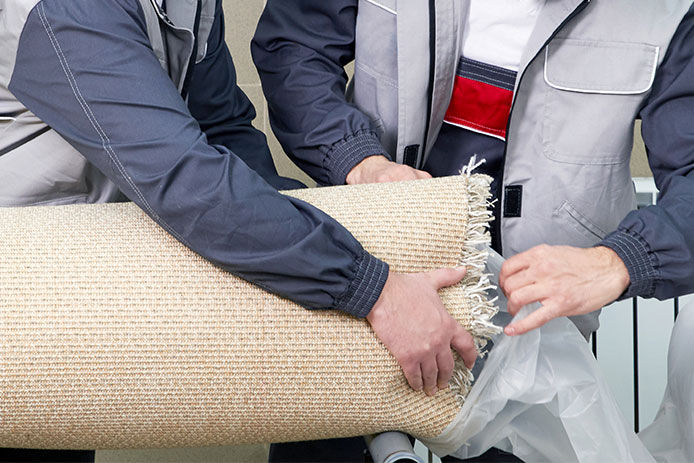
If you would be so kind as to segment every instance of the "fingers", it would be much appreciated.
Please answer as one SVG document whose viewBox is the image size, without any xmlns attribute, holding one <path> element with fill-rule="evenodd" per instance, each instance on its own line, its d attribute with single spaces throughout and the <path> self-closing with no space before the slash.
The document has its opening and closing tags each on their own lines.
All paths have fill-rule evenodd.
<svg viewBox="0 0 694 463">
<path fill-rule="evenodd" d="M 478 354 L 472 336 L 461 326 L 459 324 L 456 333 L 452 339 L 451 345 L 461 357 L 468 369 L 472 369 L 477 358 Z"/>
<path fill-rule="evenodd" d="M 385 157 L 380 155 L 366 157 L 350 171 L 346 177 L 346 184 L 382 183 L 423 179 L 431 178 L 430 173 L 415 169 L 407 165 L 402 165 L 391 161 Z"/>
<path fill-rule="evenodd" d="M 410 387 L 414 390 L 420 392 L 423 388 L 423 380 L 421 367 L 419 362 L 412 362 L 407 364 L 401 364 L 404 373 Z"/>
<path fill-rule="evenodd" d="M 558 316 L 556 313 L 554 306 L 550 305 L 545 306 L 543 305 L 523 319 L 515 322 L 507 326 L 504 330 L 505 334 L 509 336 L 514 336 L 524 334 L 532 330 L 540 327 Z"/>
<path fill-rule="evenodd" d="M 402 165 L 391 162 L 387 168 L 382 169 L 378 172 L 376 174 L 374 179 L 375 183 L 381 183 L 416 180 L 421 179 L 431 178 L 431 175 L 426 172 L 418 170 L 406 165 Z"/>
<path fill-rule="evenodd" d="M 398 170 L 391 173 L 393 177 L 393 181 L 402 181 L 424 179 L 431 178 L 431 175 L 429 173 L 406 166 L 398 165 Z"/>
<path fill-rule="evenodd" d="M 515 273 L 507 277 L 503 285 L 500 284 L 502 290 L 507 297 L 515 291 L 521 288 L 532 284 L 536 282 L 528 268 L 526 268 Z"/>
<path fill-rule="evenodd" d="M 437 390 L 438 367 L 437 364 L 436 357 L 430 356 L 420 363 L 422 381 L 423 379 L 423 388 L 426 394 L 432 396 L 436 394 Z"/>
<path fill-rule="evenodd" d="M 525 286 L 510 293 L 508 297 L 508 302 L 507 306 L 508 312 L 512 315 L 516 315 L 520 310 L 524 306 L 534 302 L 541 302 L 549 296 L 544 285 L 540 284 L 530 284 L 532 285 Z"/>
<path fill-rule="evenodd" d="M 452 374 L 455 364 L 453 356 L 449 348 L 444 351 L 438 354 L 436 360 L 437 360 L 438 370 L 437 386 L 440 391 L 448 387 L 448 384 L 451 378 Z"/>
<path fill-rule="evenodd" d="M 530 263 L 530 259 L 528 257 L 528 251 L 525 252 L 512 257 L 504 262 L 502 266 L 501 271 L 499 275 L 499 283 L 502 288 L 504 288 L 507 280 L 510 276 L 515 274 L 529 267 Z"/>
<path fill-rule="evenodd" d="M 432 280 L 437 289 L 439 289 L 457 284 L 459 282 L 463 279 L 467 271 L 467 269 L 463 267 L 453 268 L 440 269 L 429 272 L 428 274 Z"/>
</svg>

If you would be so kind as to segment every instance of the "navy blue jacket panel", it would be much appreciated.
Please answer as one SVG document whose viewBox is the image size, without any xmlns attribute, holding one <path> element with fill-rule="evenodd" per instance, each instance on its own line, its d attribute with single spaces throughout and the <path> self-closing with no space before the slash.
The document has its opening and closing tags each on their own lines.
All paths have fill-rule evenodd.
<svg viewBox="0 0 694 463">
<path fill-rule="evenodd" d="M 369 117 L 345 101 L 347 77 L 343 67 L 354 59 L 354 47 L 357 0 L 312 1 L 308 0 L 288 1 L 268 1 L 251 45 L 254 61 L 260 73 L 264 92 L 268 102 L 272 129 L 285 150 L 298 166 L 321 184 L 344 184 L 348 172 L 366 157 L 379 154 L 390 158 L 381 146 L 376 130 Z"/>
<path fill-rule="evenodd" d="M 378 298 L 388 274 L 388 266 L 365 251 L 349 232 L 322 211 L 301 201 L 281 195 L 271 186 L 294 187 L 296 183 L 278 177 L 262 134 L 250 125 L 255 113 L 251 103 L 236 84 L 234 68 L 223 38 L 221 5 L 217 10 L 216 26 L 209 40 L 207 57 L 195 67 L 190 83 L 188 107 L 157 59 L 149 42 L 143 13 L 137 0 L 116 0 L 108 2 L 44 0 L 32 10 L 21 38 L 15 69 L 9 89 L 30 110 L 49 125 L 114 182 L 130 198 L 167 231 L 191 249 L 225 269 L 264 288 L 309 308 L 339 309 L 364 317 Z"/>
</svg>

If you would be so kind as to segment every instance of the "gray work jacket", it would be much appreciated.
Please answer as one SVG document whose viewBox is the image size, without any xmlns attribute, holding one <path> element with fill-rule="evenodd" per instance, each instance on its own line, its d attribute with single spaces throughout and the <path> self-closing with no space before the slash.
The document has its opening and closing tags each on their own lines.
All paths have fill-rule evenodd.
<svg viewBox="0 0 694 463">
<path fill-rule="evenodd" d="M 692 141 L 683 126 L 660 124 L 652 113 L 665 106 L 669 121 L 694 120 L 693 114 L 684 114 L 686 103 L 667 105 L 674 97 L 692 97 L 693 40 L 690 20 L 684 21 L 693 3 L 689 0 L 547 0 L 525 49 L 516 81 L 499 195 L 502 213 L 495 222 L 505 258 L 541 244 L 587 247 L 600 243 L 615 250 L 628 267 L 632 282 L 626 295 L 667 298 L 694 291 L 694 241 L 687 230 L 694 226 L 694 190 Z M 437 137 L 450 101 L 469 2 L 458 0 L 338 0 L 318 4 L 307 1 L 268 0 L 251 48 L 268 100 L 273 128 L 284 148 L 308 172 L 321 183 L 342 183 L 353 166 L 369 155 L 383 154 L 398 162 L 423 166 Z M 665 190 L 658 207 L 635 212 L 635 196 L 629 168 L 635 118 L 644 116 L 644 134 L 657 183 Z M 341 68 L 354 57 L 354 79 L 344 95 L 346 78 Z M 584 334 L 597 328 L 597 313 L 579 323 Z M 657 101 L 647 106 L 658 74 Z"/>
</svg>

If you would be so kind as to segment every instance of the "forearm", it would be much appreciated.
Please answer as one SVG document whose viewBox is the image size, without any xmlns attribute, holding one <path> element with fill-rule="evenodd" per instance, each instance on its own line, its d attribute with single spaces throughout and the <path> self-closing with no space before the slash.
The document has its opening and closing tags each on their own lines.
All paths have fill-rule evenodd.
<svg viewBox="0 0 694 463">
<path fill-rule="evenodd" d="M 286 151 L 302 168 L 321 184 L 343 184 L 349 171 L 366 157 L 378 155 L 388 156 L 381 145 L 369 117 L 347 102 L 345 96 L 346 76 L 343 66 L 354 59 L 354 40 L 357 4 L 356 0 L 344 0 L 325 2 L 270 0 L 267 4 L 252 43 L 253 58 L 259 72 L 268 103 L 273 130 Z"/>
<path fill-rule="evenodd" d="M 656 297 L 664 299 L 694 292 L 694 236 L 691 232 L 694 228 L 694 138 L 692 110 L 694 106 L 694 6 L 681 23 L 674 36 L 663 62 L 658 70 L 651 93 L 641 112 L 643 138 L 646 145 L 650 165 L 660 192 L 657 205 L 633 212 L 626 217 L 616 232 L 607 237 L 603 244 L 613 249 L 624 261 L 630 273 L 631 284 L 624 296 Z"/>
<path fill-rule="evenodd" d="M 307 307 L 340 309 L 364 317 L 378 298 L 388 273 L 386 264 L 370 256 L 348 232 L 331 218 L 308 204 L 281 195 L 229 150 L 209 145 L 198 125 L 150 49 L 142 46 L 147 34 L 132 21 L 133 12 L 123 11 L 121 5 L 99 4 L 111 21 L 95 25 L 92 7 L 76 0 L 58 13 L 47 3 L 40 18 L 33 13 L 26 25 L 10 89 L 17 98 L 54 129 L 119 186 L 123 192 L 172 235 L 204 257 L 244 278 Z M 90 50 L 109 50 L 109 53 L 94 53 Z M 46 24 L 50 25 L 51 35 L 46 34 Z"/>
<path fill-rule="evenodd" d="M 666 193 L 661 195 L 658 205 L 630 213 L 620 225 L 618 230 L 608 236 L 601 244 L 614 250 L 624 262 L 629 272 L 631 283 L 622 297 L 655 297 L 662 300 L 694 292 L 694 238 L 690 232 L 694 227 L 694 172 L 686 176 L 679 176 L 673 179 Z"/>
</svg>

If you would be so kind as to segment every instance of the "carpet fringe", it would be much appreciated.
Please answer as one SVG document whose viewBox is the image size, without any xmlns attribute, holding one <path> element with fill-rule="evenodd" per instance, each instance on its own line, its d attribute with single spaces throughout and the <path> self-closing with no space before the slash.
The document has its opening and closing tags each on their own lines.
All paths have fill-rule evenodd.
<svg viewBox="0 0 694 463">
<path fill-rule="evenodd" d="M 489 300 L 487 291 L 496 288 L 490 282 L 490 274 L 485 273 L 485 264 L 489 253 L 484 249 L 490 245 L 489 224 L 493 218 L 490 186 L 492 178 L 486 175 L 472 174 L 475 169 L 485 162 L 483 160 L 478 162 L 474 155 L 468 165 L 461 170 L 461 175 L 467 179 L 468 209 L 468 217 L 466 237 L 461 254 L 460 265 L 467 267 L 467 274 L 464 280 L 465 299 L 472 303 L 471 312 L 474 321 L 470 329 L 478 351 L 482 355 L 489 339 L 493 336 L 501 332 L 501 328 L 493 324 L 492 319 L 499 309 L 495 306 L 496 298 Z M 462 406 L 472 386 L 473 374 L 464 364 L 461 358 L 456 354 L 456 361 L 452 378 L 449 385 L 461 406 Z"/>
</svg>

